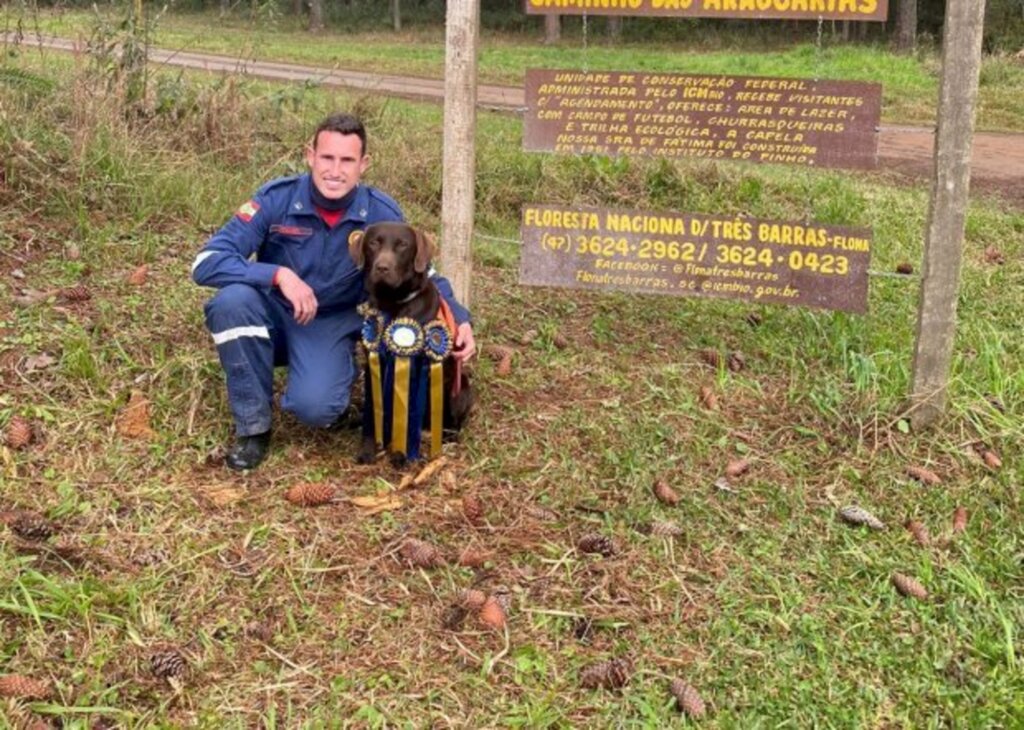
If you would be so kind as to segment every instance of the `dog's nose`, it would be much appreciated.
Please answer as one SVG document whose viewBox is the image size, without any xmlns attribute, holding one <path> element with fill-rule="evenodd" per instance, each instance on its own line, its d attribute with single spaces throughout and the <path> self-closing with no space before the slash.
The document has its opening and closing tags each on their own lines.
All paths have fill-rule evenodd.
<svg viewBox="0 0 1024 730">
<path fill-rule="evenodd" d="M 377 261 L 374 265 L 374 269 L 377 273 L 381 274 L 385 274 L 389 272 L 390 268 L 389 264 L 383 261 Z"/>
</svg>

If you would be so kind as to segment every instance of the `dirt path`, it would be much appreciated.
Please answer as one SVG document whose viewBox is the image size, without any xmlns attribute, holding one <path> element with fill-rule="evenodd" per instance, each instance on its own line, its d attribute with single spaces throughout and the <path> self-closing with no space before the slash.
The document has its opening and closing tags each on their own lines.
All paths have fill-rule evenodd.
<svg viewBox="0 0 1024 730">
<path fill-rule="evenodd" d="M 368 73 L 348 70 L 323 68 L 286 63 L 246 60 L 210 54 L 150 48 L 150 57 L 155 63 L 221 73 L 237 73 L 264 79 L 282 81 L 310 81 L 325 85 L 377 92 L 416 99 L 441 101 L 444 93 L 443 80 Z M 975 135 L 972 162 L 972 183 L 975 190 L 998 194 L 1015 207 L 1024 208 L 1024 134 L 983 132 Z M 913 178 L 928 178 L 932 173 L 934 132 L 932 128 L 882 125 L 879 137 L 879 170 Z M 478 103 L 481 108 L 503 111 L 521 111 L 525 105 L 522 88 L 482 84 L 478 86 Z M 65 38 L 25 36 L 21 44 L 79 53 L 85 51 L 81 44 Z M 14 42 L 13 34 L 8 34 L 7 42 Z"/>
</svg>

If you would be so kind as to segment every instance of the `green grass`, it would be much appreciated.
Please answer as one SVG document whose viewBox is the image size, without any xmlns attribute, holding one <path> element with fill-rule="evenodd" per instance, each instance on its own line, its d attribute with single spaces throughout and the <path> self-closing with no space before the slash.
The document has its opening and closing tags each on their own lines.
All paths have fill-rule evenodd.
<svg viewBox="0 0 1024 730">
<path fill-rule="evenodd" d="M 571 68 L 823 78 L 879 82 L 883 85 L 883 118 L 887 123 L 934 123 L 940 65 L 937 53 L 924 47 L 916 57 L 897 56 L 879 44 L 849 45 L 824 35 L 821 48 L 801 37 L 791 41 L 775 36 L 766 38 L 748 31 L 710 33 L 695 27 L 687 42 L 640 39 L 613 43 L 605 36 L 590 37 L 586 43 L 571 34 L 555 46 L 543 46 L 537 33 L 485 31 L 480 41 L 479 72 L 480 82 L 521 85 L 527 68 Z M 304 64 L 440 78 L 444 71 L 444 30 L 436 25 L 415 25 L 399 34 L 371 25 L 364 32 L 308 34 L 287 17 L 255 23 L 233 15 L 221 20 L 214 14 L 165 14 L 156 19 L 152 43 L 172 49 L 211 52 L 260 60 L 290 61 Z M 980 129 L 1024 130 L 1024 66 L 1003 54 L 985 58 L 980 85 L 978 124 Z M 97 27 L 98 15 L 83 12 L 31 13 L 10 8 L 2 18 L 10 28 L 20 22 L 25 31 L 89 38 Z M 101 16 L 109 28 L 118 25 L 118 16 Z"/>
<path fill-rule="evenodd" d="M 219 367 L 201 320 L 203 292 L 186 278 L 195 251 L 264 178 L 299 168 L 304 134 L 328 108 L 357 108 L 370 122 L 373 182 L 394 193 L 418 225 L 439 227 L 441 113 L 439 107 L 258 84 L 170 77 L 162 83 L 176 105 L 130 117 L 89 68 L 17 57 L 20 84 L 0 84 L 0 147 L 4 159 L 0 225 L 0 429 L 17 413 L 34 421 L 40 438 L 26 451 L 0 447 L 0 508 L 34 508 L 60 524 L 62 553 L 33 554 L 0 527 L 0 663 L 4 671 L 51 679 L 58 693 L 46 703 L 0 703 L 0 719 L 15 727 L 38 715 L 81 729 L 100 716 L 128 727 L 570 727 L 686 727 L 668 696 L 667 679 L 685 676 L 713 707 L 708 727 L 1017 727 L 1024 716 L 1021 461 L 1024 380 L 1018 310 L 1024 275 L 1024 213 L 976 198 L 969 213 L 949 416 L 933 431 L 905 434 L 900 412 L 909 381 L 917 278 L 873 278 L 868 316 L 711 301 L 519 288 L 517 243 L 480 238 L 474 251 L 473 306 L 482 354 L 474 368 L 480 407 L 444 477 L 404 495 L 404 508 L 368 518 L 348 504 L 299 511 L 281 498 L 288 485 L 326 478 L 350 494 L 374 492 L 400 477 L 383 466 L 355 467 L 356 434 L 315 433 L 281 417 L 268 464 L 249 477 L 226 472 L 215 455 L 231 431 Z M 920 260 L 927 195 L 923 185 L 894 188 L 881 177 L 762 166 L 568 158 L 523 153 L 517 119 L 480 116 L 477 217 L 480 232 L 514 240 L 523 201 L 569 202 L 873 226 L 875 271 Z M 457 592 L 477 580 L 513 593 L 508 637 L 479 631 L 472 620 L 457 634 L 441 629 L 441 613 Z M 406 569 L 392 553 L 406 533 L 434 541 L 452 554 L 471 544 L 493 552 L 489 571 Z M 621 692 L 580 689 L 579 672 L 594 661 L 631 655 L 637 673 Z M 179 691 L 150 676 L 148 654 L 164 644 L 180 648 L 191 668 Z M 152 440 L 124 438 L 115 425 L 133 389 L 152 401 Z M 890 524 L 882 534 L 853 529 L 836 520 L 836 508 L 856 501 Z M 581 556 L 572 549 L 579 536 L 595 530 L 616 539 L 621 553 L 610 560 Z M 745 352 L 745 371 L 710 371 L 697 355 L 706 346 Z M 888 584 L 894 570 L 914 575 L 932 592 L 924 603 L 902 598 Z M 712 487 L 727 461 L 742 456 L 753 465 L 729 493 Z M 673 541 L 645 536 L 635 528 L 655 518 L 676 520 L 685 532 Z M 474 528 L 460 517 L 460 498 L 469 492 L 483 500 L 488 521 Z M 649 486 L 660 477 L 683 496 L 674 509 L 654 501 Z M 922 549 L 900 525 L 911 517 L 928 525 L 935 543 Z M 497 376 L 492 354 L 499 343 L 516 349 L 511 376 Z M 944 482 L 927 488 L 905 475 L 912 463 L 933 468 Z M 1000 452 L 1002 470 L 985 469 L 973 450 L 978 441 Z M 82 281 L 93 294 L 87 302 L 66 302 L 57 290 Z M 966 533 L 950 535 L 952 511 L 961 505 L 972 515 Z M 572 633 L 575 616 L 591 617 L 597 627 L 587 642 Z M 721 407 L 708 412 L 697 401 L 701 384 L 715 388 Z M 147 285 L 132 287 L 125 277 L 143 262 L 151 266 Z M 989 245 L 1004 252 L 1005 266 L 985 262 Z M 553 522 L 523 508 L 533 503 L 555 512 Z M 252 570 L 231 570 L 241 553 Z M 24 289 L 52 293 L 26 302 Z"/>
</svg>

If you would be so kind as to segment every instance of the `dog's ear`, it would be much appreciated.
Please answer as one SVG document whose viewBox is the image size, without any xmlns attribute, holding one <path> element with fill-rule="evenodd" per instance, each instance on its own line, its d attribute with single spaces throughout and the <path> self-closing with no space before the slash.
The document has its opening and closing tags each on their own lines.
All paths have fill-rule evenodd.
<svg viewBox="0 0 1024 730">
<path fill-rule="evenodd" d="M 416 254 L 414 264 L 415 273 L 424 273 L 428 270 L 430 263 L 436 252 L 436 245 L 433 236 L 418 229 L 414 229 L 416 240 Z"/>
<path fill-rule="evenodd" d="M 351 231 L 348 240 L 348 244 L 350 256 L 357 268 L 362 269 L 364 264 L 363 240 L 365 232 L 361 230 Z"/>
</svg>

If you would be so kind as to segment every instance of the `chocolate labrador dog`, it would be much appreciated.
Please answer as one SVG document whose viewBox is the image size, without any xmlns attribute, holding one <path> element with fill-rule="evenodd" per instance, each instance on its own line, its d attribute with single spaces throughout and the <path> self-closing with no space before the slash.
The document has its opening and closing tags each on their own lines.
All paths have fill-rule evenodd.
<svg viewBox="0 0 1024 730">
<path fill-rule="evenodd" d="M 384 315 L 386 321 L 391 322 L 400 318 L 410 318 L 423 326 L 441 317 L 442 299 L 429 274 L 435 245 L 427 235 L 403 222 L 375 223 L 350 241 L 350 253 L 356 265 L 362 269 L 369 305 Z M 449 437 L 461 430 L 470 412 L 474 399 L 474 394 L 467 375 L 450 354 L 443 362 L 444 383 L 443 432 Z M 364 435 L 358 458 L 359 463 L 371 463 L 376 455 L 376 441 L 371 427 L 373 402 L 368 398 L 364 406 Z M 392 462 L 400 467 L 406 463 L 406 454 L 389 448 Z"/>
</svg>

